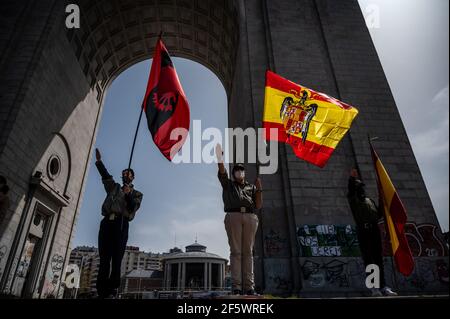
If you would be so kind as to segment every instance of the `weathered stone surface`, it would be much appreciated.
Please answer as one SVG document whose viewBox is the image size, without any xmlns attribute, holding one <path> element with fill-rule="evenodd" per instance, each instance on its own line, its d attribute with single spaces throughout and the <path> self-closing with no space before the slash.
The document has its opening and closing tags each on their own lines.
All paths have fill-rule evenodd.
<svg viewBox="0 0 450 319">
<path fill-rule="evenodd" d="M 261 127 L 265 70 L 270 69 L 291 80 L 334 96 L 356 106 L 361 112 L 351 131 L 341 143 L 327 166 L 322 170 L 297 159 L 288 145 L 279 145 L 280 168 L 276 174 L 263 177 L 265 206 L 262 212 L 255 250 L 256 287 L 269 293 L 344 296 L 361 293 L 364 276 L 360 257 L 334 256 L 304 256 L 300 248 L 298 230 L 306 225 L 349 225 L 353 222 L 345 196 L 348 173 L 352 166 L 358 165 L 372 197 L 376 197 L 376 184 L 367 139 L 368 134 L 379 137 L 376 147 L 407 209 L 411 224 L 409 236 L 415 246 L 417 269 L 413 278 L 404 279 L 398 274 L 388 277 L 393 286 L 407 293 L 431 293 L 448 290 L 448 256 L 433 208 L 385 76 L 356 0 L 337 1 L 329 0 L 147 0 L 62 1 L 58 0 L 6 0 L 0 5 L 0 173 L 8 178 L 11 189 L 11 208 L 6 221 L 0 228 L 0 290 L 20 295 L 20 262 L 35 210 L 43 205 L 48 209 L 48 229 L 34 281 L 22 291 L 27 295 L 37 297 L 60 296 L 62 271 L 67 262 L 83 192 L 90 156 L 102 110 L 103 100 L 111 82 L 129 66 L 150 57 L 159 32 L 163 29 L 165 42 L 172 55 L 192 59 L 210 68 L 221 80 L 228 94 L 230 127 Z M 64 26 L 65 4 L 78 3 L 81 9 L 81 29 L 68 31 Z M 59 157 L 61 168 L 56 177 L 48 173 L 48 161 L 55 156 Z M 42 172 L 41 186 L 33 187 L 29 180 L 37 171 Z M 250 179 L 256 174 L 256 165 L 250 165 Z M 392 269 L 391 259 L 386 257 L 387 268 Z"/>
</svg>

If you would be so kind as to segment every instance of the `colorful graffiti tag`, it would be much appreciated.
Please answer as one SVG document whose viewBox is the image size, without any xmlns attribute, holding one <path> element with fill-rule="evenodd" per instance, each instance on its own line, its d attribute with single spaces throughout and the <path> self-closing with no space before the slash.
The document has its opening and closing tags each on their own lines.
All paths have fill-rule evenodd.
<svg viewBox="0 0 450 319">
<path fill-rule="evenodd" d="M 297 228 L 297 237 L 302 257 L 353 257 L 360 256 L 360 252 L 356 232 L 352 225 L 302 225 Z"/>
<path fill-rule="evenodd" d="M 405 233 L 413 256 L 418 257 L 437 257 L 448 256 L 448 249 L 445 243 L 437 236 L 438 229 L 436 225 L 430 224 L 426 224 L 406 223 L 405 228 Z M 380 221 L 379 226 L 383 239 L 383 252 L 384 256 L 391 256 L 392 254 L 389 240 L 384 223 Z"/>
</svg>

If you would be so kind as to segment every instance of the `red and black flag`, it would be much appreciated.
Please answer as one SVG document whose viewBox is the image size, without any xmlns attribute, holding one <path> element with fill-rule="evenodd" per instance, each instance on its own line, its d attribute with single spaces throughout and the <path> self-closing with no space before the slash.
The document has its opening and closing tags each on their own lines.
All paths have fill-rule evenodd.
<svg viewBox="0 0 450 319">
<path fill-rule="evenodd" d="M 147 118 L 149 129 L 155 143 L 163 155 L 170 161 L 176 155 L 183 145 L 189 130 L 190 122 L 190 114 L 188 102 L 168 52 L 160 37 L 157 43 L 154 55 L 150 74 L 146 92 L 143 103 L 143 108 Z M 177 129 L 182 129 L 172 136 L 171 135 Z"/>
</svg>

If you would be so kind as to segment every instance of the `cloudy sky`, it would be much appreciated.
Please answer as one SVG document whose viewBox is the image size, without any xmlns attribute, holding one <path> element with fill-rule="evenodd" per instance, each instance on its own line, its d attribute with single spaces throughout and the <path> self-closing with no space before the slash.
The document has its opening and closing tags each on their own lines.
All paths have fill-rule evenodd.
<svg viewBox="0 0 450 319">
<path fill-rule="evenodd" d="M 448 4 L 448 0 L 359 0 L 362 10 L 373 18 L 374 11 L 379 13 L 375 27 L 371 27 L 370 31 L 398 106 L 442 228 L 448 230 L 449 189 L 448 172 L 449 144 L 449 97 Z M 142 250 L 156 252 L 167 251 L 175 245 L 183 248 L 198 238 L 199 243 L 207 243 L 209 251 L 228 257 L 229 251 L 224 229 L 220 187 L 216 178 L 217 168 L 215 164 L 186 164 L 174 165 L 161 156 L 150 137 L 144 121 L 139 133 L 133 166 L 137 176 L 135 183 L 136 188 L 144 192 L 143 205 L 130 227 L 129 245 L 139 246 Z M 108 93 L 96 143 L 102 152 L 105 165 L 119 181 L 121 171 L 127 164 L 132 139 L 150 67 L 150 61 L 145 61 L 128 69 L 115 80 Z M 226 94 L 219 80 L 211 71 L 199 64 L 185 59 L 172 58 L 191 106 L 191 120 L 201 120 L 203 128 L 212 127 L 223 129 L 227 126 L 227 103 Z M 105 196 L 98 173 L 92 160 L 78 223 L 74 245 L 97 245 L 97 237 L 100 220 L 100 207 Z M 424 104 L 429 109 L 424 112 Z"/>
<path fill-rule="evenodd" d="M 440 223 L 444 230 L 449 231 L 449 44 L 449 0 L 358 0 L 366 18 L 377 8 L 379 12 L 379 26 L 369 28 L 372 37 L 405 126 Z"/>
</svg>

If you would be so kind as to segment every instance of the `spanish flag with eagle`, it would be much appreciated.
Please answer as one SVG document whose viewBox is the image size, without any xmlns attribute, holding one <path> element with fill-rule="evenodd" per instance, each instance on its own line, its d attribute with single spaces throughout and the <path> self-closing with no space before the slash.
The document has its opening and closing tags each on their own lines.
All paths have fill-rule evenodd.
<svg viewBox="0 0 450 319">
<path fill-rule="evenodd" d="M 290 144 L 296 156 L 319 167 L 324 167 L 340 141 L 349 129 L 359 110 L 351 106 L 325 94 L 317 92 L 292 82 L 268 70 L 266 74 L 265 101 L 264 107 L 263 126 L 265 130 L 265 137 L 267 141 L 273 140 Z M 274 130 L 279 134 L 271 134 Z"/>
<path fill-rule="evenodd" d="M 147 88 L 143 103 L 143 107 L 147 118 L 148 126 L 154 141 L 164 157 L 171 161 L 182 147 L 189 131 L 190 123 L 190 112 L 188 102 L 169 54 L 160 36 L 158 40 L 154 54 Z M 174 133 L 175 140 L 171 135 L 173 131 Z"/>
<path fill-rule="evenodd" d="M 380 201 L 379 205 L 383 205 L 386 230 L 389 236 L 395 263 L 399 272 L 408 277 L 414 271 L 414 261 L 405 233 L 405 226 L 407 219 L 406 209 L 403 205 L 395 188 L 386 170 L 372 144 L 370 143 L 372 157 L 375 167 L 377 178 L 378 191 L 380 196 Z"/>
</svg>

